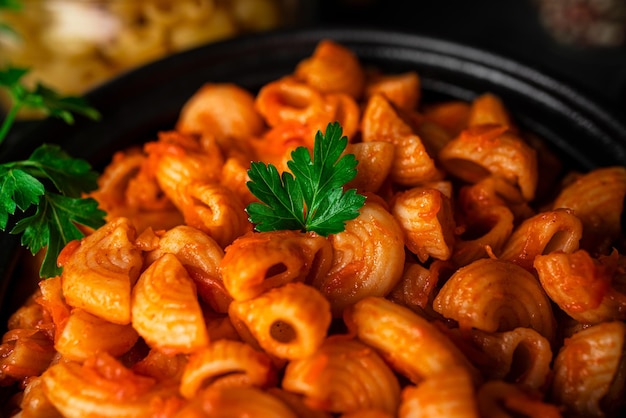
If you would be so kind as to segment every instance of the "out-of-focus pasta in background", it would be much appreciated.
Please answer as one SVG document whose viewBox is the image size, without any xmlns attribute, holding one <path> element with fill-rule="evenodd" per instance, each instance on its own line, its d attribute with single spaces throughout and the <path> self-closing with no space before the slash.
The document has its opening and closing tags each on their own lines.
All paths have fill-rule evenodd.
<svg viewBox="0 0 626 418">
<path fill-rule="evenodd" d="M 291 27 L 310 18 L 311 14 L 307 9 L 309 2 L 297 0 L 21 0 L 21 10 L 0 10 L 0 21 L 11 27 L 13 31 L 0 31 L 0 64 L 32 68 L 28 82 L 40 81 L 66 94 L 79 94 L 124 71 L 170 54 L 202 44 L 248 33 L 258 33 L 272 29 Z"/>
</svg>

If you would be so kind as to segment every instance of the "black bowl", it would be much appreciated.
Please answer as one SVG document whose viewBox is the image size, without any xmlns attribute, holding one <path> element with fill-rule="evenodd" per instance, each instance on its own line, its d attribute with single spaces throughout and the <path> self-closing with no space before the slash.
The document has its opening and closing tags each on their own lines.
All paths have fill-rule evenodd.
<svg viewBox="0 0 626 418">
<path fill-rule="evenodd" d="M 254 91 L 267 82 L 291 72 L 300 60 L 310 55 L 319 41 L 326 38 L 339 42 L 353 50 L 365 64 L 375 65 L 387 72 L 417 71 L 421 77 L 424 101 L 455 98 L 469 100 L 485 92 L 493 92 L 501 97 L 519 125 L 543 138 L 571 168 L 586 170 L 599 166 L 626 165 L 626 127 L 616 112 L 575 88 L 519 62 L 465 45 L 414 34 L 359 28 L 341 29 L 324 28 L 293 31 L 282 31 L 229 40 L 204 46 L 169 57 L 123 75 L 88 93 L 85 97 L 104 115 L 100 122 L 79 119 L 75 125 L 69 126 L 57 120 L 46 120 L 18 132 L 0 154 L 0 162 L 23 158 L 42 142 L 58 143 L 73 156 L 88 159 L 98 171 L 108 163 L 113 152 L 126 146 L 155 138 L 157 131 L 172 127 L 184 102 L 205 82 L 232 82 Z M 34 288 L 35 283 L 23 283 L 16 268 L 19 252 L 19 239 L 4 232 L 0 237 L 0 322 L 4 328 L 8 316 Z"/>
</svg>

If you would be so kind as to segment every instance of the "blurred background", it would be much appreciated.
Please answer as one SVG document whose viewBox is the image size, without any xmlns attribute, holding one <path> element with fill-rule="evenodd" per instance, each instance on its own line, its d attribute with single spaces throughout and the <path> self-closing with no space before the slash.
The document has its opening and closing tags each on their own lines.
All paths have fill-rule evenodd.
<svg viewBox="0 0 626 418">
<path fill-rule="evenodd" d="M 475 46 L 521 61 L 569 83 L 622 109 L 626 109 L 626 0 L 439 0 L 435 1 L 367 0 L 321 0 L 318 19 L 327 24 L 347 23 L 413 31 Z"/>
<path fill-rule="evenodd" d="M 0 64 L 8 62 L 33 68 L 30 79 L 42 81 L 67 93 L 80 93 L 125 70 L 197 45 L 241 35 L 285 28 L 333 25 L 377 27 L 414 32 L 459 42 L 491 51 L 533 66 L 621 109 L 626 109 L 626 0 L 438 0 L 434 1 L 402 0 L 0 0 L 0 25 L 10 26 L 11 30 L 0 30 Z"/>
</svg>

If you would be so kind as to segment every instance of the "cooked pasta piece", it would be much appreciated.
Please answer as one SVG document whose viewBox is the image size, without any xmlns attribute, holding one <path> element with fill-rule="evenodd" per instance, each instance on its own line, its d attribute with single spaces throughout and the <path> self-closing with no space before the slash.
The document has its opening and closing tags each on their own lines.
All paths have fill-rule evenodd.
<svg viewBox="0 0 626 418">
<path fill-rule="evenodd" d="M 242 156 L 231 156 L 226 159 L 222 168 L 220 183 L 221 184 L 236 194 L 243 204 L 247 206 L 250 203 L 256 200 L 256 198 L 247 187 L 246 183 L 249 179 L 247 173 L 250 163 L 250 159 L 246 159 Z"/>
<path fill-rule="evenodd" d="M 113 323 L 128 324 L 131 320 L 131 288 L 135 283 L 143 265 L 143 256 L 134 243 L 136 231 L 127 218 L 116 218 L 83 239 L 77 244 L 70 243 L 67 249 L 68 253 L 61 255 L 65 262 L 63 266 L 62 281 L 63 296 L 70 306 L 81 308 L 94 315 Z"/>
<path fill-rule="evenodd" d="M 445 334 L 429 321 L 406 308 L 381 297 L 365 297 L 346 310 L 344 319 L 350 331 L 354 333 L 360 340 L 379 351 L 385 360 L 398 372 L 410 379 L 413 383 L 418 384 L 429 377 L 447 372 L 451 368 L 466 368 L 474 382 L 479 382 L 481 378 L 478 372 L 464 355 Z"/>
<path fill-rule="evenodd" d="M 199 392 L 198 395 L 176 413 L 174 418 L 190 418 L 209 417 L 220 418 L 243 417 L 264 417 L 287 418 L 297 418 L 298 416 L 287 404 L 277 397 L 255 387 L 210 387 Z"/>
<path fill-rule="evenodd" d="M 20 329 L 9 330 L 3 335 L 0 347 L 0 384 L 7 386 L 15 382 L 39 375 L 48 368 L 56 353 L 53 342 L 44 332 L 36 329 Z"/>
<path fill-rule="evenodd" d="M 392 180 L 399 185 L 408 187 L 415 186 L 433 181 L 441 180 L 443 177 L 443 173 L 437 166 L 433 157 L 430 156 L 421 138 L 417 134 L 396 139 L 396 148 L 394 165 L 392 166 L 391 175 Z"/>
<path fill-rule="evenodd" d="M 474 383 L 467 370 L 462 367 L 454 367 L 444 372 L 432 375 L 418 385 L 407 385 L 402 392 L 402 401 L 398 413 L 399 418 L 455 417 L 480 418 L 475 394 Z"/>
<path fill-rule="evenodd" d="M 211 309 L 204 309 L 204 316 L 210 341 L 215 341 L 223 339 L 238 341 L 242 340 L 240 336 L 232 322 L 231 318 L 228 316 L 228 312 L 222 313 L 213 312 Z"/>
<path fill-rule="evenodd" d="M 385 297 L 395 303 L 409 308 L 421 316 L 430 320 L 442 320 L 441 315 L 433 310 L 432 306 L 432 302 L 438 291 L 441 283 L 447 279 L 455 267 L 450 261 L 433 260 L 426 269 L 419 261 L 407 259 L 403 275 L 398 285 Z"/>
<path fill-rule="evenodd" d="M 19 406 L 21 410 L 15 416 L 27 417 L 56 418 L 63 418 L 59 412 L 52 404 L 44 394 L 42 378 L 38 376 L 29 378 L 24 389 L 24 394 Z M 4 410 L 2 411 L 9 413 L 8 405 L 4 405 Z"/>
<path fill-rule="evenodd" d="M 35 293 L 40 295 L 37 298 L 37 304 L 41 306 L 43 310 L 41 319 L 34 328 L 44 331 L 54 341 L 57 337 L 57 330 L 61 330 L 69 317 L 72 308 L 67 304 L 63 295 L 62 285 L 60 276 L 39 281 L 39 291 Z"/>
<path fill-rule="evenodd" d="M 425 182 L 441 179 L 442 174 L 429 154 L 420 138 L 408 124 L 404 122 L 388 100 L 380 94 L 375 94 L 366 102 L 361 122 L 361 130 L 363 142 L 378 141 L 386 141 L 395 145 L 395 150 L 391 173 L 391 180 L 403 186 L 415 186 Z"/>
<path fill-rule="evenodd" d="M 323 93 L 344 93 L 356 99 L 361 96 L 365 82 L 365 73 L 357 56 L 348 48 L 330 39 L 325 39 L 318 42 L 312 54 L 298 63 L 294 71 L 294 76 Z"/>
<path fill-rule="evenodd" d="M 148 155 L 150 168 L 164 194 L 178 207 L 179 189 L 184 186 L 193 182 L 205 183 L 218 182 L 220 177 L 224 158 L 221 153 L 214 150 L 206 151 L 201 143 L 195 136 L 174 131 L 159 132 L 159 140 L 147 143 L 143 146 Z"/>
<path fill-rule="evenodd" d="M 224 340 L 219 340 L 214 342 L 207 347 L 190 355 L 189 360 L 185 367 L 181 380 L 180 392 L 186 399 L 192 399 L 203 389 L 209 387 L 234 387 L 238 388 L 252 386 L 263 388 L 275 384 L 277 379 L 276 372 L 272 367 L 271 359 L 266 353 L 256 350 L 243 342 Z"/>
<path fill-rule="evenodd" d="M 517 385 L 497 380 L 492 380 L 485 383 L 478 389 L 477 398 L 481 418 L 501 418 L 522 416 L 532 418 L 562 418 L 562 413 L 561 408 L 556 405 L 550 404 L 543 400 L 539 392 L 529 391 Z"/>
<path fill-rule="evenodd" d="M 43 296 L 40 288 L 36 288 L 32 294 L 24 301 L 24 304 L 19 307 L 8 317 L 6 325 L 6 330 L 19 329 L 42 329 L 42 324 L 45 328 L 45 323 L 51 320 L 50 315 L 43 306 L 42 301 Z M 55 280 L 58 284 L 57 289 L 61 295 L 60 278 L 58 275 L 53 278 L 49 278 L 49 280 Z M 41 284 L 46 281 L 40 281 Z"/>
<path fill-rule="evenodd" d="M 461 329 L 468 329 L 474 328 L 488 332 L 507 331 L 520 327 L 529 327 L 535 329 L 552 343 L 555 337 L 556 321 L 548 298 L 538 281 L 530 272 L 511 262 L 487 258 L 478 260 L 458 269 L 443 286 L 433 302 L 433 309 L 447 318 L 457 321 Z"/>
<path fill-rule="evenodd" d="M 209 342 L 208 334 L 202 311 L 197 296 L 195 284 L 179 260 L 172 253 L 165 253 L 148 267 L 140 276 L 132 292 L 132 321 L 133 327 L 144 340 L 152 346 L 171 353 L 189 353 L 206 346 Z"/>
<path fill-rule="evenodd" d="M 180 225 L 164 232 L 159 238 L 157 246 L 145 254 L 145 262 L 148 266 L 166 253 L 174 254 L 187 270 L 190 276 L 194 280 L 199 296 L 217 312 L 226 313 L 232 299 L 225 288 L 220 275 L 219 266 L 224 255 L 224 251 L 215 240 L 205 233 L 198 229 L 187 225 Z"/>
<path fill-rule="evenodd" d="M 97 200 L 101 208 L 106 211 L 109 216 L 113 213 L 121 213 L 127 206 L 126 197 L 126 191 L 129 182 L 139 171 L 143 164 L 146 160 L 146 156 L 138 149 L 132 149 L 115 152 L 111 160 L 98 179 L 98 189 L 92 192 L 91 196 Z"/>
<path fill-rule="evenodd" d="M 188 354 L 174 354 L 166 353 L 156 348 L 150 348 L 147 354 L 129 368 L 134 372 L 142 376 L 151 377 L 164 384 L 176 386 L 179 385 L 185 368 L 189 360 Z"/>
<path fill-rule="evenodd" d="M 326 124 L 335 120 L 336 107 L 329 105 L 321 91 L 291 76 L 285 76 L 277 80 L 264 85 L 260 90 L 255 99 L 255 105 L 257 110 L 270 127 L 275 127 L 287 122 L 297 122 L 316 130 L 325 128 Z M 311 145 L 314 138 L 309 138 Z"/>
<path fill-rule="evenodd" d="M 511 127 L 511 117 L 502 100 L 497 96 L 491 93 L 486 93 L 478 96 L 471 101 L 469 114 L 467 122 L 468 126 L 491 125 L 499 125 L 509 127 Z"/>
<path fill-rule="evenodd" d="M 220 272 L 225 286 L 232 298 L 240 301 L 253 298 L 268 290 L 290 282 L 311 280 L 318 275 L 324 275 L 329 270 L 332 259 L 332 248 L 327 239 L 313 233 L 304 233 L 296 231 L 274 231 L 276 232 L 249 233 L 240 237 L 225 249 L 225 254 L 220 264 Z"/>
<path fill-rule="evenodd" d="M 375 94 L 381 94 L 398 109 L 408 112 L 416 110 L 421 98 L 421 81 L 418 74 L 414 71 L 409 71 L 397 74 L 385 74 L 377 73 L 370 75 L 367 79 L 365 86 L 365 99 L 367 99 Z"/>
<path fill-rule="evenodd" d="M 235 327 L 244 336 L 249 332 L 264 350 L 279 358 L 288 359 L 304 358 L 314 353 L 322 343 L 328 331 L 331 321 L 330 304 L 316 289 L 300 282 L 284 284 L 249 300 L 232 302 L 229 309 L 229 314 Z"/>
<path fill-rule="evenodd" d="M 365 409 L 363 410 L 359 410 L 352 412 L 341 414 L 339 418 L 359 418 L 357 417 L 366 418 L 393 418 L 397 416 L 378 409 Z"/>
<path fill-rule="evenodd" d="M 138 148 L 133 148 L 116 152 L 98 180 L 98 189 L 89 194 L 98 201 L 102 209 L 106 211 L 108 219 L 121 216 L 133 216 L 133 220 L 141 223 L 138 214 L 143 213 L 162 212 L 165 219 L 175 208 L 171 201 L 164 195 L 149 168 L 147 155 Z"/>
<path fill-rule="evenodd" d="M 499 125 L 480 125 L 470 127 L 461 132 L 459 136 L 447 143 L 438 156 L 440 163 L 448 173 L 466 182 L 475 183 L 490 175 L 498 176 L 519 188 L 524 199 L 528 201 L 534 199 L 537 182 L 537 160 L 536 151 L 532 148 L 519 136 L 505 126 Z"/>
<path fill-rule="evenodd" d="M 519 188 L 507 181 L 503 178 L 496 175 L 490 175 L 476 183 L 467 185 L 460 186 L 458 190 L 458 203 L 464 212 L 473 212 L 482 210 L 486 210 L 491 206 L 505 206 L 511 211 L 514 216 L 514 223 L 517 225 L 527 218 L 534 216 L 537 212 L 525 198 L 523 197 Z"/>
<path fill-rule="evenodd" d="M 389 142 L 395 145 L 398 139 L 414 134 L 414 130 L 410 123 L 401 117 L 398 112 L 393 106 L 390 100 L 380 93 L 376 93 L 371 95 L 365 102 L 365 109 L 364 109 L 360 126 L 362 138 L 364 142 L 379 141 Z"/>
<path fill-rule="evenodd" d="M 555 252 L 540 256 L 535 259 L 534 265 L 541 283 L 549 297 L 568 315 L 581 323 L 592 324 L 615 320 L 626 320 L 626 293 L 612 286 L 612 282 L 617 268 L 615 261 L 610 257 L 603 261 L 592 258 L 586 250 L 579 250 L 570 254 L 559 252 Z"/>
<path fill-rule="evenodd" d="M 471 109 L 471 106 L 468 102 L 460 100 L 445 100 L 447 101 L 424 104 L 422 108 L 422 113 L 426 119 L 432 121 L 438 126 L 442 128 L 452 137 L 457 136 L 463 129 L 467 128 Z"/>
<path fill-rule="evenodd" d="M 449 198 L 436 189 L 427 187 L 415 187 L 399 193 L 394 196 L 391 212 L 398 221 L 405 237 L 405 244 L 410 251 L 415 254 L 422 263 L 427 261 L 430 257 L 442 260 L 450 259 L 455 240 L 455 222 L 452 204 Z"/>
<path fill-rule="evenodd" d="M 130 323 L 123 325 L 112 323 L 91 314 L 79 308 L 74 308 L 61 328 L 57 329 L 55 335 L 55 349 L 66 359 L 81 362 L 99 352 L 106 352 L 115 357 L 120 356 L 128 351 L 135 345 L 139 336 Z"/>
<path fill-rule="evenodd" d="M 348 94 L 340 93 L 334 93 L 324 95 L 327 107 L 334 109 L 334 116 L 328 123 L 335 121 L 341 125 L 343 135 L 353 142 L 357 136 L 361 115 L 361 108 L 358 102 Z M 327 125 L 317 126 L 317 130 L 321 130 L 325 129 Z M 315 130 L 315 125 L 312 126 Z"/>
<path fill-rule="evenodd" d="M 556 403 L 563 406 L 567 415 L 593 417 L 618 416 L 614 414 L 624 405 L 623 394 L 624 381 L 623 364 L 626 330 L 626 323 L 619 321 L 612 321 L 598 324 L 582 330 L 565 340 L 564 344 L 556 356 L 554 363 L 554 377 L 550 393 L 551 399 Z M 617 391 L 611 389 L 615 384 Z"/>
<path fill-rule="evenodd" d="M 243 147 L 245 142 L 249 137 L 261 134 L 264 128 L 264 122 L 260 115 L 256 112 L 254 102 L 255 98 L 252 93 L 232 83 L 206 83 L 195 92 L 185 103 L 176 122 L 176 130 L 185 133 L 214 136 L 228 156 L 233 148 L 238 149 Z"/>
<path fill-rule="evenodd" d="M 205 232 L 224 248 L 240 235 L 252 230 L 252 225 L 248 221 L 245 207 L 236 194 L 226 187 L 219 184 L 192 182 L 178 188 L 178 194 L 177 203 L 184 217 L 185 223 Z"/>
<path fill-rule="evenodd" d="M 456 214 L 458 235 L 451 259 L 458 266 L 464 266 L 478 259 L 487 257 L 493 254 L 498 256 L 513 230 L 516 220 L 513 206 L 520 203 L 521 196 L 514 187 L 497 177 L 489 176 L 474 184 L 461 187 L 456 200 L 458 210 Z M 502 194 L 508 195 L 504 198 Z"/>
<path fill-rule="evenodd" d="M 309 282 L 325 296 L 330 303 L 334 317 L 341 317 L 344 308 L 367 296 L 386 296 L 401 279 L 405 257 L 404 240 L 397 222 L 384 206 L 369 199 L 361 209 L 358 217 L 346 223 L 345 230 L 328 238 L 332 245 L 334 255 L 330 269 L 326 274 L 316 276 Z"/>
<path fill-rule="evenodd" d="M 454 138 L 454 136 L 450 134 L 446 128 L 427 118 L 420 113 L 414 111 L 409 115 L 414 122 L 414 128 L 416 133 L 422 141 L 429 155 L 437 156 L 446 144 Z"/>
<path fill-rule="evenodd" d="M 492 206 L 488 205 L 482 206 L 472 212 L 463 220 L 463 224 L 457 227 L 457 231 L 464 231 L 455 240 L 455 244 L 451 258 L 452 262 L 459 267 L 467 265 L 477 260 L 499 254 L 514 228 L 514 216 L 508 207 L 501 205 Z"/>
<path fill-rule="evenodd" d="M 291 157 L 291 154 L 296 147 L 303 146 L 312 149 L 313 144 L 312 139 L 316 133 L 316 131 L 304 123 L 297 121 L 286 121 L 268 129 L 260 136 L 255 138 L 251 138 L 249 142 L 250 146 L 254 150 L 258 160 L 274 165 L 280 172 L 289 171 L 287 164 Z M 253 201 L 259 201 L 253 195 Z M 249 161 L 247 165 L 249 169 Z"/>
<path fill-rule="evenodd" d="M 103 417 L 120 418 L 124 417 L 153 416 L 158 413 L 173 413 L 180 407 L 181 401 L 174 386 L 159 386 L 155 379 L 139 375 L 126 368 L 118 361 L 107 353 L 101 353 L 88 359 L 82 364 L 69 361 L 61 361 L 48 368 L 42 375 L 44 395 L 64 417 L 75 418 L 93 417 L 98 418 Z"/>
<path fill-rule="evenodd" d="M 396 376 L 374 349 L 354 339 L 339 335 L 326 339 L 324 343 L 315 353 L 305 358 L 290 361 L 285 370 L 282 386 L 286 390 L 304 395 L 305 402 L 310 408 L 336 413 L 347 413 L 368 408 L 375 408 L 394 414 L 399 404 L 400 386 Z"/>
<path fill-rule="evenodd" d="M 369 408 L 367 409 L 358 410 L 351 412 L 340 414 L 340 418 L 393 418 L 397 415 L 375 408 Z"/>
<path fill-rule="evenodd" d="M 350 182 L 346 184 L 347 189 L 354 188 L 361 194 L 369 192 L 374 193 L 379 191 L 388 177 L 390 172 L 393 160 L 394 150 L 393 144 L 382 141 L 372 141 L 350 144 L 347 145 L 346 153 L 354 154 L 355 158 L 358 162 L 358 169 L 355 178 Z"/>
<path fill-rule="evenodd" d="M 519 385 L 524 388 L 535 390 L 539 393 L 545 391 L 551 377 L 551 365 L 553 354 L 550 342 L 543 336 L 536 331 L 530 328 L 519 327 L 509 331 L 495 333 L 482 331 L 476 329 L 469 332 L 466 338 L 486 357 L 478 366 L 484 376 L 491 380 L 501 380 Z"/>
<path fill-rule="evenodd" d="M 545 211 L 523 221 L 513 232 L 502 249 L 499 258 L 503 260 L 508 260 L 530 271 L 532 270 L 534 261 L 537 256 L 556 252 L 571 253 L 578 249 L 580 240 L 583 234 L 583 227 L 581 221 L 571 210 L 563 209 L 558 209 L 551 211 Z"/>
<path fill-rule="evenodd" d="M 281 400 L 291 408 L 299 418 L 331 418 L 334 416 L 330 413 L 322 410 L 312 408 L 306 405 L 304 396 L 300 394 L 283 389 L 279 387 L 270 387 L 265 391 Z"/>
<path fill-rule="evenodd" d="M 580 247 L 594 254 L 605 254 L 610 252 L 611 247 L 622 233 L 621 216 L 624 209 L 624 199 L 626 195 L 626 167 L 620 166 L 598 168 L 578 178 L 563 189 L 555 199 L 552 205 L 553 208 L 568 208 L 573 210 L 575 215 L 583 222 L 583 235 Z"/>
</svg>

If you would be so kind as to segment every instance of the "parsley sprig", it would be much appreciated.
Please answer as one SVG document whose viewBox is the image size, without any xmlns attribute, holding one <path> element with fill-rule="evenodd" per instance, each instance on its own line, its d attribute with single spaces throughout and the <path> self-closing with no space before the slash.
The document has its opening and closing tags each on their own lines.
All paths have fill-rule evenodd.
<svg viewBox="0 0 626 418">
<path fill-rule="evenodd" d="M 249 204 L 246 210 L 257 231 L 290 230 L 312 231 L 324 236 L 341 232 L 345 229 L 345 222 L 357 217 L 365 201 L 365 196 L 358 194 L 355 189 L 344 190 L 344 185 L 352 180 L 356 175 L 357 160 L 353 154 L 343 154 L 347 146 L 348 138 L 342 135 L 342 129 L 338 122 L 328 124 L 324 135 L 320 130 L 316 134 L 312 160 L 308 147 L 297 147 L 291 154 L 292 159 L 286 163 L 289 169 L 280 174 L 274 165 L 261 162 L 252 162 L 248 174 L 250 180 L 247 184 L 249 189 L 260 201 Z"/>
<path fill-rule="evenodd" d="M 57 255 L 68 242 L 84 236 L 78 225 L 96 228 L 104 224 L 105 211 L 98 209 L 98 202 L 91 198 L 85 198 L 82 194 L 96 189 L 98 175 L 85 160 L 72 158 L 58 146 L 43 143 L 25 160 L 0 163 L 0 230 L 5 231 L 9 224 L 9 218 L 19 209 L 25 213 L 9 231 L 13 234 L 21 234 L 21 244 L 26 247 L 34 254 L 45 248 L 46 252 L 40 270 L 40 277 L 54 277 L 62 271 L 56 264 Z M 92 119 L 98 119 L 101 115 L 81 98 L 61 95 L 41 84 L 30 90 L 22 82 L 22 78 L 29 70 L 9 67 L 0 72 L 0 86 L 8 91 L 12 99 L 12 104 L 0 127 L 0 145 L 4 141 L 21 107 L 40 109 L 47 115 L 60 118 L 70 124 L 74 123 L 74 114 L 80 114 Z"/>
</svg>

